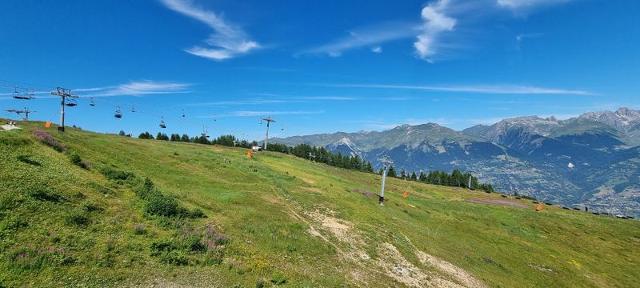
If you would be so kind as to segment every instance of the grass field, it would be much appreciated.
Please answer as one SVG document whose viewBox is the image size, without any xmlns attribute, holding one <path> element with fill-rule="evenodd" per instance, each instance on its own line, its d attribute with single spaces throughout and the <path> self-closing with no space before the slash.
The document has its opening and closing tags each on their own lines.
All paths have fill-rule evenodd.
<svg viewBox="0 0 640 288">
<path fill-rule="evenodd" d="M 24 129 L 0 132 L 0 283 L 4 286 L 99 286 L 306 287 L 460 287 L 637 287 L 640 274 L 640 221 L 622 220 L 548 206 L 536 213 L 530 200 L 504 198 L 496 194 L 389 179 L 385 206 L 376 205 L 380 176 L 335 168 L 278 153 L 259 152 L 254 159 L 247 159 L 244 149 L 150 140 L 142 140 L 69 129 L 63 134 L 34 122 L 19 124 Z M 50 133 L 61 148 L 56 150 L 35 137 L 33 132 L 40 129 Z"/>
</svg>

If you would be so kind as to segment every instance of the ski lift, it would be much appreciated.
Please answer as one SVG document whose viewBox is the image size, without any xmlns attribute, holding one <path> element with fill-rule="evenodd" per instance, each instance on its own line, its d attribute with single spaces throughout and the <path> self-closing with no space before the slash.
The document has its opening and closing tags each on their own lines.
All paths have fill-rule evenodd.
<svg viewBox="0 0 640 288">
<path fill-rule="evenodd" d="M 182 109 L 182 116 L 180 117 L 185 118 L 186 116 L 186 115 L 184 111 L 184 109 Z"/>
<path fill-rule="evenodd" d="M 34 98 L 33 95 L 33 93 L 28 93 L 22 94 L 19 92 L 17 87 L 15 88 L 14 89 L 14 93 L 13 98 L 17 99 L 26 100 L 30 100 Z"/>
<path fill-rule="evenodd" d="M 115 111 L 114 117 L 118 119 L 121 119 L 122 118 L 122 114 L 119 106 L 118 105 Z"/>
<path fill-rule="evenodd" d="M 203 133 L 202 131 L 201 136 L 206 138 L 210 138 L 210 137 L 207 132 L 207 130 L 205 126 L 203 126 Z"/>
<path fill-rule="evenodd" d="M 167 128 L 167 127 L 163 119 L 161 119 L 160 125 L 159 123 L 160 128 L 164 129 Z"/>
<path fill-rule="evenodd" d="M 74 100 L 69 100 L 69 102 L 67 102 L 66 101 L 65 106 L 71 107 L 74 107 L 78 105 L 76 101 Z"/>
<path fill-rule="evenodd" d="M 134 113 L 136 112 L 135 108 L 132 104 L 131 108 L 131 112 Z"/>
<path fill-rule="evenodd" d="M 93 96 L 92 98 L 91 96 L 90 103 L 89 105 L 93 107 L 96 106 Z"/>
</svg>

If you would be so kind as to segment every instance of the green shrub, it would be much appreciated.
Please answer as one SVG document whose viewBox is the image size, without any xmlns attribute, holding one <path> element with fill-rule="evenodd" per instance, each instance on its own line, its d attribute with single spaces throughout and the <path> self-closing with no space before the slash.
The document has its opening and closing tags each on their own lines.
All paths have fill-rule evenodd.
<svg viewBox="0 0 640 288">
<path fill-rule="evenodd" d="M 154 242 L 151 245 L 151 255 L 154 256 L 158 256 L 162 253 L 164 252 L 168 252 L 178 249 L 177 245 L 172 242 L 174 241 L 166 240 L 160 240 L 162 241 Z"/>
<path fill-rule="evenodd" d="M 144 182 L 140 185 L 134 189 L 135 192 L 137 196 L 144 200 L 149 200 L 155 196 L 160 193 L 155 189 L 155 187 L 153 183 L 150 179 L 145 177 Z"/>
<path fill-rule="evenodd" d="M 146 202 L 145 212 L 151 215 L 160 216 L 171 217 L 180 215 L 180 208 L 177 201 L 174 198 L 168 197 L 158 193 L 150 199 L 149 198 L 147 204 Z"/>
<path fill-rule="evenodd" d="M 207 250 L 207 249 L 206 245 L 201 242 L 201 238 L 197 236 L 193 235 L 186 238 L 185 241 L 186 246 L 190 252 L 203 252 Z"/>
<path fill-rule="evenodd" d="M 224 256 L 224 251 L 221 249 L 215 249 L 207 252 L 204 263 L 207 265 L 218 265 L 222 264 Z"/>
<path fill-rule="evenodd" d="M 24 137 L 2 137 L 4 138 L 0 138 L 0 145 L 12 146 L 15 147 L 24 146 L 28 145 L 32 143 L 32 140 L 29 139 Z"/>
<path fill-rule="evenodd" d="M 136 195 L 141 199 L 146 201 L 145 208 L 145 212 L 151 215 L 157 216 L 172 217 L 197 218 L 204 218 L 207 216 L 201 210 L 197 209 L 190 211 L 183 207 L 181 207 L 176 199 L 170 196 L 166 196 L 156 189 L 154 184 L 150 179 L 145 177 L 143 183 L 134 188 Z"/>
<path fill-rule="evenodd" d="M 144 225 L 144 224 L 139 223 L 134 225 L 134 234 L 139 235 L 147 234 L 146 233 L 146 229 Z"/>
<path fill-rule="evenodd" d="M 18 157 L 17 155 L 17 160 L 24 163 L 35 166 L 41 166 L 41 163 L 37 162 L 39 161 L 33 160 L 29 157 L 31 156 L 25 155 L 19 155 Z"/>
<path fill-rule="evenodd" d="M 44 201 L 59 203 L 59 202 L 63 202 L 65 199 L 64 197 L 58 194 L 43 187 L 39 187 L 29 193 L 31 197 L 37 200 Z"/>
<path fill-rule="evenodd" d="M 28 222 L 24 220 L 17 216 L 16 217 L 12 217 L 5 220 L 0 224 L 0 232 L 14 232 L 22 228 L 28 227 Z"/>
<path fill-rule="evenodd" d="M 287 282 L 287 278 L 283 274 L 279 272 L 276 272 L 272 274 L 271 282 L 276 285 L 281 285 L 286 283 Z"/>
<path fill-rule="evenodd" d="M 206 214 L 204 214 L 204 213 L 201 209 L 197 208 L 189 212 L 189 217 L 192 218 L 207 218 Z"/>
<path fill-rule="evenodd" d="M 178 266 L 185 266 L 189 264 L 189 261 L 186 255 L 181 251 L 175 250 L 162 254 L 160 257 L 160 262 L 166 264 L 170 264 Z"/>
<path fill-rule="evenodd" d="M 101 207 L 94 203 L 85 203 L 83 206 L 83 210 L 87 212 L 101 212 L 105 209 Z"/>
<path fill-rule="evenodd" d="M 83 213 L 77 212 L 73 212 L 65 217 L 65 222 L 69 225 L 73 225 L 81 227 L 85 227 L 90 223 L 90 219 L 85 215 Z"/>
<path fill-rule="evenodd" d="M 131 172 L 123 171 L 119 170 L 106 166 L 99 171 L 108 179 L 111 180 L 120 180 L 124 181 L 129 180 L 134 178 L 135 176 L 136 175 Z"/>
<path fill-rule="evenodd" d="M 90 164 L 87 162 L 81 159 L 81 157 L 76 153 L 69 153 L 68 156 L 72 164 L 73 164 L 83 169 L 87 170 L 90 168 Z"/>
</svg>

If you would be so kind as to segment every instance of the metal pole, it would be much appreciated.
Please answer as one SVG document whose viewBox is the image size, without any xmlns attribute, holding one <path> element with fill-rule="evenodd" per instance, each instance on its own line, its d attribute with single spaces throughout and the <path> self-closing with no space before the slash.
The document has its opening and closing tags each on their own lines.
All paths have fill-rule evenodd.
<svg viewBox="0 0 640 288">
<path fill-rule="evenodd" d="M 264 143 L 264 150 L 266 151 L 267 149 L 269 133 L 270 123 L 272 121 L 267 121 L 267 126 L 266 135 Z"/>
<path fill-rule="evenodd" d="M 61 114 L 60 127 L 58 127 L 58 130 L 64 132 L 65 128 L 64 118 L 65 110 L 65 96 L 61 96 Z"/>
<path fill-rule="evenodd" d="M 382 181 L 381 186 L 381 191 L 379 197 L 379 203 L 382 207 L 384 204 L 384 199 L 385 185 L 386 175 L 387 177 L 388 166 L 385 165 L 383 169 Z"/>
</svg>

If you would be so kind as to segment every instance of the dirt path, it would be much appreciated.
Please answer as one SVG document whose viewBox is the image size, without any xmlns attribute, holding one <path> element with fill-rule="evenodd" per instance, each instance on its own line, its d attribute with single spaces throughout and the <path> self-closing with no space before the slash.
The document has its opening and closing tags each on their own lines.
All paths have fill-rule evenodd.
<svg viewBox="0 0 640 288">
<path fill-rule="evenodd" d="M 408 261 L 392 243 L 382 243 L 377 246 L 378 256 L 374 260 L 364 249 L 367 245 L 352 223 L 335 217 L 335 212 L 317 210 L 306 213 L 302 216 L 294 212 L 296 218 L 303 219 L 310 226 L 308 233 L 325 241 L 332 244 L 341 258 L 354 264 L 357 268 L 349 273 L 356 285 L 371 286 L 367 281 L 366 275 L 373 273 L 381 273 L 409 287 L 485 287 L 482 283 L 464 270 L 448 262 L 419 250 L 413 244 L 415 256 L 419 259 L 421 267 Z"/>
</svg>

